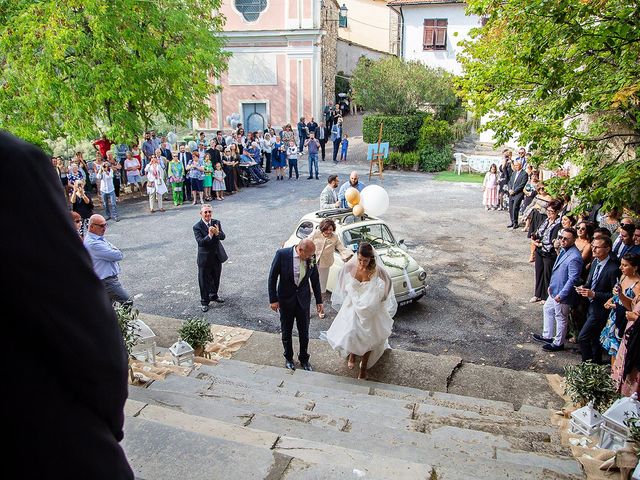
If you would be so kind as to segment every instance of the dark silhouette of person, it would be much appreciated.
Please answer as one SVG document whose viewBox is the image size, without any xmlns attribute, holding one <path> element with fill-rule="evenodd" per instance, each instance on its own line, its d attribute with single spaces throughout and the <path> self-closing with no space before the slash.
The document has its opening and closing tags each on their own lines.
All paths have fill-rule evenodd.
<svg viewBox="0 0 640 480">
<path fill-rule="evenodd" d="M 40 149 L 0 130 L 0 161 L 5 165 L 20 163 L 30 174 L 29 182 L 8 182 L 2 192 L 1 218 L 3 227 L 2 246 L 5 256 L 4 318 L 5 332 L 4 357 L 12 362 L 4 368 L 3 423 L 8 440 L 4 467 L 22 478 L 42 478 L 133 479 L 134 475 L 119 443 L 123 439 L 124 407 L 128 392 L 126 351 L 114 311 L 102 283 L 94 273 L 91 260 L 71 220 L 61 184 L 47 156 Z"/>
</svg>

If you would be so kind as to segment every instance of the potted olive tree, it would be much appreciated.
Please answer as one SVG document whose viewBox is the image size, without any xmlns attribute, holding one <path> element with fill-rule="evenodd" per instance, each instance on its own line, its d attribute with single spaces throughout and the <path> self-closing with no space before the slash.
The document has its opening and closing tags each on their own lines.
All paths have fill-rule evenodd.
<svg viewBox="0 0 640 480">
<path fill-rule="evenodd" d="M 579 364 L 565 367 L 564 371 L 565 375 L 565 394 L 569 396 L 576 407 L 580 408 L 585 405 L 590 401 L 593 401 L 593 407 L 600 412 L 606 411 L 619 396 L 616 390 L 607 367 L 589 362 L 584 362 Z"/>
<path fill-rule="evenodd" d="M 202 356 L 204 352 L 204 348 L 207 342 L 213 341 L 213 335 L 210 328 L 210 324 L 206 320 L 196 318 L 185 321 L 179 329 L 178 333 L 181 339 L 190 344 L 193 349 L 196 356 Z"/>
<path fill-rule="evenodd" d="M 140 335 L 136 322 L 139 312 L 137 309 L 133 309 L 129 306 L 119 304 L 115 303 L 113 306 L 122 335 L 128 358 L 131 358 L 132 350 Z M 133 371 L 131 365 L 129 365 L 129 373 L 131 381 L 134 381 Z"/>
</svg>

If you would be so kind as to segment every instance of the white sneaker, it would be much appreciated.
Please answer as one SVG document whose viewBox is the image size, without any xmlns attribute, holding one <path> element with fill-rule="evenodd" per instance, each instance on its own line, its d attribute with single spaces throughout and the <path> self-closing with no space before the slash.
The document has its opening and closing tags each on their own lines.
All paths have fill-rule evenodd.
<svg viewBox="0 0 640 480">
<path fill-rule="evenodd" d="M 542 301 L 543 300 L 535 296 L 533 296 L 529 301 L 529 303 L 536 303 L 540 301 Z"/>
</svg>

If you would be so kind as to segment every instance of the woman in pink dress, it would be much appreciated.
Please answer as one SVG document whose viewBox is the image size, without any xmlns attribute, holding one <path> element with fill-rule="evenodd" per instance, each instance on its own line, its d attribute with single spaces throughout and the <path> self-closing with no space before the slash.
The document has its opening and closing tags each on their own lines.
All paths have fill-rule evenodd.
<svg viewBox="0 0 640 480">
<path fill-rule="evenodd" d="M 496 164 L 492 164 L 489 171 L 486 173 L 482 187 L 484 192 L 483 197 L 483 203 L 487 211 L 491 209 L 496 210 L 498 207 L 498 176 Z"/>
</svg>

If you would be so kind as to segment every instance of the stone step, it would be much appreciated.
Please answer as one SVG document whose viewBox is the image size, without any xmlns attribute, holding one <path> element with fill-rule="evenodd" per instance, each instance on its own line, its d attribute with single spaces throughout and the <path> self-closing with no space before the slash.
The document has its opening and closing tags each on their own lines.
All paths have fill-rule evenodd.
<svg viewBox="0 0 640 480">
<path fill-rule="evenodd" d="M 295 406 L 300 413 L 327 414 L 343 418 L 356 419 L 366 422 L 375 422 L 388 428 L 414 429 L 420 431 L 425 431 L 425 424 L 435 422 L 440 425 L 462 426 L 465 428 L 519 437 L 524 436 L 532 441 L 549 443 L 552 437 L 557 437 L 557 430 L 546 422 L 517 418 L 512 418 L 507 415 L 456 409 L 452 406 L 442 406 L 435 404 L 413 403 L 392 398 L 346 393 L 334 393 L 330 390 L 323 388 L 323 394 L 307 390 L 312 386 L 304 384 L 289 386 L 286 380 L 276 386 L 271 378 L 256 377 L 253 382 L 244 382 L 236 377 L 232 378 L 200 373 L 200 379 L 205 383 L 197 389 L 200 395 L 231 398 L 237 400 L 240 407 L 243 403 L 253 405 L 255 412 L 284 415 L 291 414 L 283 411 L 274 412 L 272 407 L 286 404 L 289 408 Z M 177 377 L 169 382 L 155 382 L 149 390 L 188 391 L 193 383 L 192 379 L 181 380 Z M 181 381 L 187 383 L 183 389 L 180 385 Z"/>
<path fill-rule="evenodd" d="M 324 480 L 328 479 L 335 480 L 359 480 L 363 478 L 370 480 L 382 480 L 383 477 L 374 476 L 356 468 L 343 467 L 332 465 L 326 465 L 312 464 L 293 458 L 289 463 L 279 480 Z"/>
<path fill-rule="evenodd" d="M 301 370 L 291 371 L 286 369 L 252 364 L 225 359 L 215 366 L 204 366 L 193 374 L 197 376 L 220 382 L 224 381 L 244 386 L 253 385 L 258 389 L 272 391 L 277 388 L 278 393 L 288 392 L 297 396 L 317 400 L 319 395 L 352 403 L 355 398 L 367 401 L 363 408 L 378 411 L 411 403 L 433 405 L 486 415 L 506 417 L 522 424 L 548 425 L 552 412 L 546 409 L 527 406 L 523 406 L 516 412 L 512 403 L 473 398 L 452 394 L 436 392 L 427 392 L 418 389 L 375 382 L 364 382 L 360 380 Z"/>
<path fill-rule="evenodd" d="M 127 417 L 125 421 L 125 434 L 122 446 L 136 477 L 146 479 L 203 478 L 224 478 L 265 479 L 275 463 L 274 453 L 267 448 L 259 448 L 202 435 L 141 418 Z"/>
<path fill-rule="evenodd" d="M 478 478 L 493 478 L 496 471 L 502 472 L 501 478 L 523 471 L 529 472 L 525 478 L 539 478 L 541 466 L 559 474 L 571 474 L 579 472 L 574 460 L 518 450 L 528 446 L 523 442 L 516 445 L 500 436 L 487 433 L 440 425 L 422 433 L 400 429 L 388 428 L 374 420 L 353 414 L 348 419 L 331 415 L 330 408 L 323 414 L 310 411 L 291 412 L 281 401 L 269 407 L 257 407 L 250 402 L 243 411 L 244 400 L 225 397 L 221 390 L 219 395 L 186 399 L 161 399 L 162 404 L 189 414 L 217 418 L 220 411 L 225 412 L 226 418 L 239 425 L 246 425 L 280 435 L 292 436 L 348 448 L 354 445 L 367 444 L 370 452 L 380 455 L 389 454 L 389 446 L 393 446 L 392 457 L 436 465 L 440 468 L 447 465 L 448 458 L 455 457 L 464 457 L 464 461 L 473 463 L 473 471 L 477 472 Z M 235 418 L 228 418 L 238 412 L 242 415 Z M 532 445 L 537 439 L 528 438 Z M 146 401 L 155 401 L 152 397 Z"/>
<path fill-rule="evenodd" d="M 340 478 L 359 478 L 355 471 L 363 472 L 365 478 L 391 478 L 403 480 L 427 479 L 433 470 L 431 466 L 381 455 L 373 456 L 361 450 L 319 443 L 315 441 L 281 436 L 260 430 L 234 425 L 214 419 L 196 416 L 158 406 L 129 402 L 129 411 L 125 424 L 125 439 L 122 444 L 136 475 L 142 478 L 214 478 L 247 479 L 314 478 L 305 474 L 304 469 L 319 475 L 323 472 L 336 471 Z M 289 463 L 296 458 L 293 468 L 289 469 Z M 289 477 L 283 476 L 286 470 L 290 470 Z M 354 476 L 348 477 L 349 470 Z M 456 478 L 449 476 L 440 478 Z"/>
</svg>

